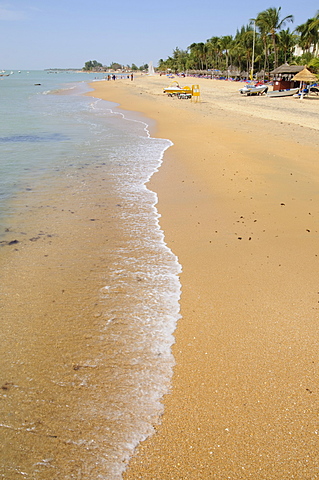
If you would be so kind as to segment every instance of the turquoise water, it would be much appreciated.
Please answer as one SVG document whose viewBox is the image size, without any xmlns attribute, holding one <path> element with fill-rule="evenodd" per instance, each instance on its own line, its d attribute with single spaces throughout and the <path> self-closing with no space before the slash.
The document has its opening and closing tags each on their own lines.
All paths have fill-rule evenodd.
<svg viewBox="0 0 319 480">
<path fill-rule="evenodd" d="M 93 80 L 92 75 L 81 73 L 69 73 L 51 74 L 44 72 L 16 72 L 8 77 L 0 77 L 0 93 L 1 97 L 0 108 L 0 146 L 1 150 L 0 165 L 0 216 L 9 215 L 6 200 L 23 188 L 31 181 L 47 172 L 53 174 L 53 170 L 57 168 L 66 168 L 71 161 L 81 162 L 87 153 L 91 154 L 94 148 L 93 141 L 97 136 L 96 129 L 103 131 L 104 126 L 95 118 L 91 100 L 84 97 L 78 97 L 81 92 L 89 91 L 86 81 Z M 61 88 L 75 94 L 59 96 L 49 94 Z"/>
<path fill-rule="evenodd" d="M 81 95 L 89 90 L 87 82 L 93 78 L 81 73 L 16 72 L 8 77 L 0 77 L 0 241 L 6 239 L 11 222 L 21 215 L 28 195 L 34 191 L 40 199 L 52 185 L 74 178 L 81 172 L 81 183 L 89 183 L 91 169 L 97 167 L 106 181 L 105 202 L 114 197 L 121 199 L 121 208 L 115 207 L 112 216 L 123 241 L 108 247 L 106 242 L 104 255 L 107 260 L 107 269 L 100 295 L 100 317 L 92 324 L 85 359 L 79 351 L 77 362 L 93 368 L 73 369 L 74 379 L 67 383 L 65 375 L 65 358 L 57 361 L 48 380 L 40 367 L 37 379 L 20 366 L 27 364 L 28 353 L 20 354 L 14 334 L 13 318 L 6 318 L 1 333 L 2 365 L 7 365 L 8 372 L 2 371 L 2 383 L 14 372 L 19 372 L 19 381 L 13 377 L 14 395 L 4 389 L 5 412 L 0 421 L 2 440 L 0 478 L 11 480 L 18 478 L 34 478 L 41 480 L 55 478 L 68 478 L 120 480 L 135 447 L 153 431 L 153 424 L 162 412 L 162 397 L 168 388 L 174 363 L 170 348 L 174 341 L 173 333 L 179 316 L 180 266 L 176 257 L 167 246 L 158 222 L 156 194 L 148 190 L 145 184 L 160 165 L 165 151 L 171 144 L 170 140 L 151 138 L 146 120 L 132 113 L 129 117 L 116 109 L 115 104 Z M 37 434 L 37 423 L 32 407 L 34 403 L 45 406 L 46 417 L 51 417 L 56 432 L 60 432 L 66 449 L 63 458 L 54 445 L 56 435 L 23 437 L 30 432 Z M 47 404 L 47 392 L 51 392 L 62 404 Z M 79 310 L 77 322 L 79 326 L 85 313 Z M 40 341 L 46 343 L 44 322 Z M 76 411 L 69 411 L 72 404 L 77 405 Z M 40 312 L 36 322 L 42 322 Z M 40 442 L 38 448 L 34 448 L 36 440 Z M 35 353 L 30 350 L 34 363 Z M 91 386 L 87 393 L 82 389 Z"/>
</svg>

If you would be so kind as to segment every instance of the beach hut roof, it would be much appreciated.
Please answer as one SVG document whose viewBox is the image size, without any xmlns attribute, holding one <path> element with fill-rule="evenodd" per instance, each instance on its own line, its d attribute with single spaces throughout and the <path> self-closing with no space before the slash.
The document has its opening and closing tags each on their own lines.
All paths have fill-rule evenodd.
<svg viewBox="0 0 319 480">
<path fill-rule="evenodd" d="M 295 74 L 299 72 L 305 68 L 304 66 L 296 65 L 290 65 L 286 63 L 278 67 L 270 73 L 273 74 Z"/>
<path fill-rule="evenodd" d="M 238 67 L 231 65 L 230 65 L 227 70 L 229 72 L 234 72 L 239 73 L 239 71 Z"/>
<path fill-rule="evenodd" d="M 317 80 L 317 76 L 312 73 L 305 67 L 303 70 L 296 74 L 293 78 L 294 81 L 311 82 L 313 82 Z"/>
</svg>

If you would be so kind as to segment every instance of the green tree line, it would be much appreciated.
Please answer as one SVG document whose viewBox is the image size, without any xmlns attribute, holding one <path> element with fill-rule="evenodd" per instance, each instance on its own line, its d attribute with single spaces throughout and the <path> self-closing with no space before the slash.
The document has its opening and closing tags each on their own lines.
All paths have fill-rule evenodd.
<svg viewBox="0 0 319 480">
<path fill-rule="evenodd" d="M 95 60 L 91 60 L 86 62 L 83 68 L 84 71 L 106 71 L 110 69 L 113 70 L 126 70 L 124 69 L 135 71 L 142 70 L 140 71 L 147 70 L 148 68 L 148 64 L 144 64 L 139 67 L 137 67 L 134 63 L 130 66 L 129 64 L 125 66 L 121 64 L 116 62 L 112 62 L 109 66 L 102 65 L 102 63 L 98 62 Z"/>
<path fill-rule="evenodd" d="M 236 31 L 235 35 L 213 36 L 204 42 L 190 44 L 186 50 L 175 48 L 172 55 L 165 60 L 161 59 L 158 65 L 159 70 L 179 72 L 190 70 L 216 70 L 227 71 L 231 67 L 241 72 L 264 71 L 266 74 L 285 62 L 292 64 L 307 65 L 319 73 L 319 60 L 318 56 L 319 46 L 319 11 L 304 23 L 292 30 L 287 26 L 295 21 L 291 14 L 281 18 L 281 7 L 275 8 L 271 7 L 261 12 L 254 18 L 250 19 L 248 23 Z M 294 55 L 296 44 L 302 49 L 302 53 L 299 57 Z"/>
</svg>

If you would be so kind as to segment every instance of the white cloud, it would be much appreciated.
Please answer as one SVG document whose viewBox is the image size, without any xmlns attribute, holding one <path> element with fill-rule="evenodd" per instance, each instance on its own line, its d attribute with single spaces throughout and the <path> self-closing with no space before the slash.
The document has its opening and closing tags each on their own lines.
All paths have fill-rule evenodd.
<svg viewBox="0 0 319 480">
<path fill-rule="evenodd" d="M 12 5 L 4 4 L 0 4 L 0 21 L 17 21 L 22 20 L 26 18 L 26 14 L 22 10 L 18 10 L 11 6 Z"/>
</svg>

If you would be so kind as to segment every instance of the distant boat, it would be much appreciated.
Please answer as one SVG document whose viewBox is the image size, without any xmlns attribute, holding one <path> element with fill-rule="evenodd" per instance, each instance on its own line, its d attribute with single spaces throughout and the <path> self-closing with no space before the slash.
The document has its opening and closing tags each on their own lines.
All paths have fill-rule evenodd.
<svg viewBox="0 0 319 480">
<path fill-rule="evenodd" d="M 299 91 L 299 87 L 296 88 L 280 90 L 274 90 L 267 93 L 267 96 L 272 97 L 276 97 L 291 96 L 297 94 Z"/>
</svg>

